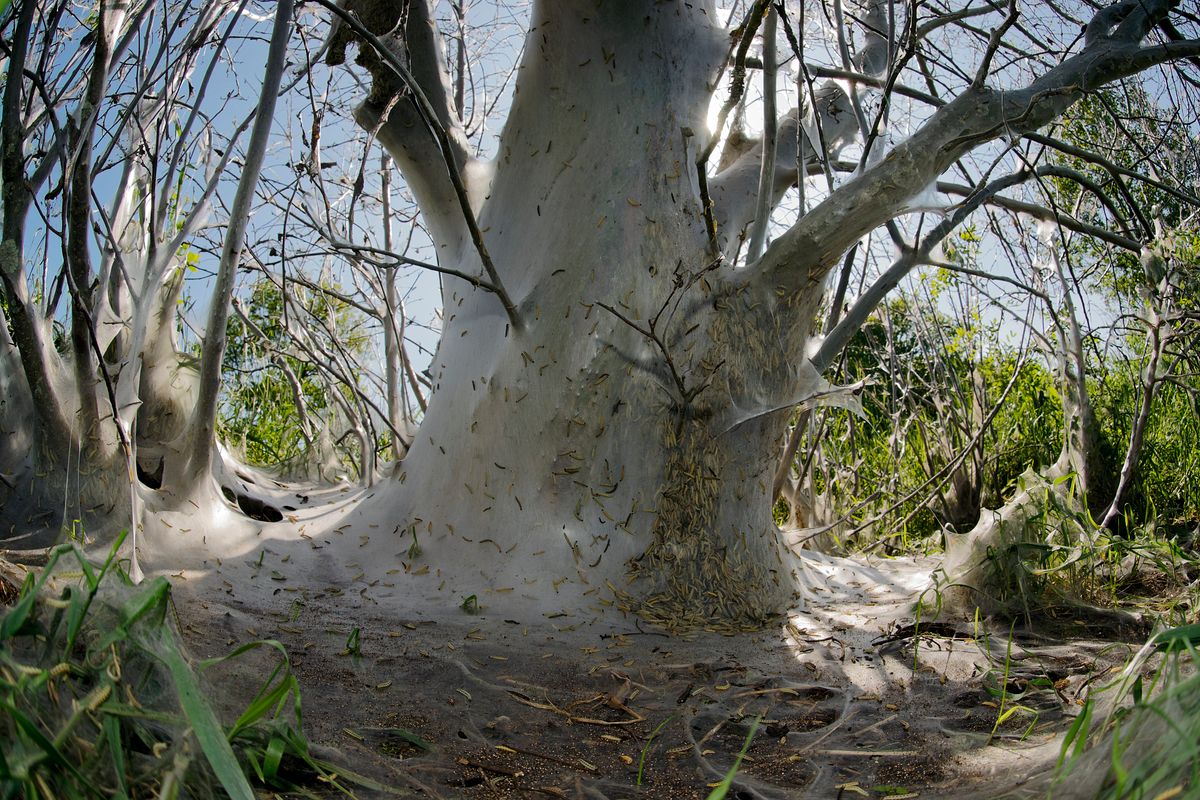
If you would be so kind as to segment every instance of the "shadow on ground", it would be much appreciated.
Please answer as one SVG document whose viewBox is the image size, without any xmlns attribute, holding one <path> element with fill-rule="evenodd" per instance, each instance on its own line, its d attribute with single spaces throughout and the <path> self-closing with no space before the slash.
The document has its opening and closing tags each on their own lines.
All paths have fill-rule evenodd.
<svg viewBox="0 0 1200 800">
<path fill-rule="evenodd" d="M 405 610 L 378 605 L 369 591 L 299 590 L 277 570 L 261 567 L 246 580 L 265 583 L 258 592 L 239 592 L 215 571 L 176 585 L 179 626 L 196 658 L 219 655 L 251 639 L 270 637 L 285 643 L 302 686 L 305 732 L 333 760 L 406 793 L 427 797 L 704 798 L 729 770 L 757 720 L 731 798 L 1000 797 L 1053 766 L 1060 739 L 1090 688 L 1125 661 L 1136 645 L 1087 638 L 1053 641 L 1008 628 L 940 623 L 916 624 L 910 608 L 929 565 L 901 560 L 874 565 L 824 559 L 811 564 L 820 590 L 806 608 L 766 632 L 730 637 L 703 632 L 674 638 L 618 615 L 474 614 L 460 608 Z M 219 684 L 238 690 L 221 696 L 231 710 L 250 696 L 269 663 L 240 660 Z"/>
</svg>

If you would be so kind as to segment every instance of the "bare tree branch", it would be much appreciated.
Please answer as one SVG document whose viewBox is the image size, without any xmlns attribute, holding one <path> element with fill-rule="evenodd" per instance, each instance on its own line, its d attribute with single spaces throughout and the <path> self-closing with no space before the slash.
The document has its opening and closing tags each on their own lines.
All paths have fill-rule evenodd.
<svg viewBox="0 0 1200 800">
<path fill-rule="evenodd" d="M 240 262 L 252 203 L 266 153 L 277 98 L 285 66 L 286 50 L 292 27 L 293 0 L 279 0 L 274 19 L 263 84 L 243 170 L 231 209 L 230 223 L 226 233 L 216 281 L 212 292 L 201 361 L 196 403 L 192 415 L 188 461 L 184 478 L 187 483 L 195 482 L 210 469 L 212 451 L 215 441 L 215 428 L 221 369 L 226 345 L 226 328 L 237 268 Z"/>
<path fill-rule="evenodd" d="M 445 85 L 446 74 L 436 42 L 425 48 L 426 61 L 417 60 L 432 77 L 428 76 L 424 86 L 385 43 L 353 15 L 329 0 L 316 0 L 319 4 L 330 10 L 367 43 L 371 45 L 384 64 L 398 76 L 412 96 L 412 105 L 421 121 L 433 135 L 445 165 L 453 194 L 490 284 L 489 288 L 499 299 L 515 332 L 523 330 L 523 322 L 501 280 L 499 273 L 488 252 L 463 179 L 460 161 L 464 162 L 461 143 L 452 138 L 451 132 L 461 132 L 460 126 L 452 117 Z M 415 23 L 418 31 L 424 31 L 426 36 L 436 36 L 436 31 L 429 31 L 429 21 L 411 17 L 423 10 L 428 16 L 428 7 L 422 0 L 409 5 L 410 27 Z M 399 138 L 399 148 L 388 147 L 390 153 L 402 167 L 412 159 L 406 149 L 409 136 Z M 442 88 L 439 99 L 444 101 L 435 106 L 424 90 L 431 84 Z M 411 186 L 429 175 L 419 171 L 414 175 L 406 171 Z M 426 192 L 431 200 L 437 203 L 437 192 L 431 185 Z M 386 147 L 390 144 L 386 138 L 381 138 Z M 420 191 L 417 186 L 413 186 L 414 192 Z"/>
<path fill-rule="evenodd" d="M 13 36 L 13 48 L 9 56 L 8 75 L 3 95 L 3 116 L 0 120 L 0 164 L 3 192 L 3 237 L 0 241 L 0 277 L 3 281 L 13 335 L 45 443 L 54 448 L 66 447 L 71 439 L 70 423 L 62 412 L 61 398 L 55 386 L 54 374 L 59 366 L 57 357 L 45 341 L 45 329 L 30 300 L 24 269 L 25 221 L 32 198 L 32 190 L 26 181 L 25 168 L 22 80 L 11 78 L 25 73 L 31 29 L 37 9 L 37 3 L 23 1 L 16 10 L 17 18 Z"/>
<path fill-rule="evenodd" d="M 891 151 L 886 159 L 840 188 L 774 242 L 757 264 L 733 278 L 740 283 L 756 282 L 791 291 L 822 281 L 827 272 L 854 241 L 898 214 L 909 199 L 940 176 L 965 153 L 986 142 L 1007 135 L 1016 135 L 1038 129 L 1059 116 L 1086 92 L 1149 67 L 1200 52 L 1200 41 L 1141 47 L 1138 39 L 1112 37 L 1095 39 L 1089 47 L 1055 67 L 1023 89 L 1003 92 L 985 88 L 970 88 L 941 109 L 909 139 Z M 1171 4 L 1166 0 L 1146 1 L 1162 17 Z"/>
</svg>

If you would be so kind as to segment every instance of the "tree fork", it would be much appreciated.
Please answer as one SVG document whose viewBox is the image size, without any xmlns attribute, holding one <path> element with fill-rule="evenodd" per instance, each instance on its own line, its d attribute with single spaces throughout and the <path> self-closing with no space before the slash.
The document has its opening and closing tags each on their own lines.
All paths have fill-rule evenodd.
<svg viewBox="0 0 1200 800">
<path fill-rule="evenodd" d="M 437 111 L 412 73 L 379 38 L 350 13 L 328 0 L 316 0 L 330 10 L 345 24 L 352 28 L 358 36 L 371 45 L 382 60 L 401 80 L 412 96 L 414 106 L 423 123 L 434 137 L 445 164 L 448 178 L 468 232 L 488 279 L 487 283 L 479 282 L 479 286 L 495 294 L 503 307 L 514 332 L 519 332 L 526 327 L 502 281 L 486 245 L 468 196 L 468 192 L 455 156 L 454 147 Z"/>
</svg>

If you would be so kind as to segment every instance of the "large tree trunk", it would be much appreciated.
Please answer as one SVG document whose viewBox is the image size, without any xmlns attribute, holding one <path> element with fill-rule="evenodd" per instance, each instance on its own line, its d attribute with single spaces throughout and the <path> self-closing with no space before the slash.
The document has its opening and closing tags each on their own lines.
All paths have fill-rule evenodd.
<svg viewBox="0 0 1200 800">
<path fill-rule="evenodd" d="M 748 289 L 721 289 L 701 208 L 694 164 L 724 43 L 710 10 L 659 4 L 635 14 L 621 4 L 600 6 L 592 15 L 565 13 L 556 5 L 535 18 L 493 183 L 478 218 L 490 252 L 525 323 L 515 331 L 495 295 L 448 278 L 445 330 L 431 371 L 436 389 L 416 439 L 398 472 L 400 495 L 386 500 L 403 530 L 410 525 L 434 565 L 477 569 L 484 585 L 545 594 L 569 585 L 616 595 L 651 619 L 693 625 L 716 617 L 753 624 L 789 597 L 795 586 L 770 516 L 772 473 L 786 411 L 764 417 L 762 382 L 787 383 L 784 353 L 795 347 L 805 309 L 777 313 L 775 298 L 757 297 Z M 478 274 L 478 253 L 460 238 L 458 259 L 442 265 Z M 755 362 L 729 353 L 756 353 Z"/>
</svg>

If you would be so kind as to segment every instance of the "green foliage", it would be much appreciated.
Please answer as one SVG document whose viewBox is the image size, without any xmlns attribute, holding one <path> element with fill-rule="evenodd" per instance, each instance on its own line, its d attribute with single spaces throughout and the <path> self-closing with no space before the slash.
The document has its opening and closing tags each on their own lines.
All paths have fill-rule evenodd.
<svg viewBox="0 0 1200 800">
<path fill-rule="evenodd" d="M 477 614 L 480 612 L 481 608 L 476 594 L 472 594 L 465 597 L 460 605 L 461 610 L 469 614 Z"/>
<path fill-rule="evenodd" d="M 1020 702 L 1026 692 L 1030 691 L 1031 687 L 1015 692 L 1009 692 L 1009 676 L 1013 664 L 1012 653 L 1014 624 L 1009 630 L 1002 672 L 998 674 L 994 669 L 985 674 L 983 684 L 984 690 L 998 701 L 997 716 L 988 738 L 989 743 L 995 738 L 1002 725 L 1019 712 L 1030 715 L 1032 719 L 1021 738 L 1024 739 L 1037 723 L 1039 715 L 1036 710 Z M 1048 680 L 1041 677 L 1040 681 L 1044 683 Z"/>
<path fill-rule="evenodd" d="M 1165 531 L 1183 534 L 1200 526 L 1200 416 L 1197 412 L 1196 399 L 1200 392 L 1200 379 L 1186 377 L 1163 384 L 1155 396 L 1153 412 L 1148 424 L 1138 469 L 1124 505 L 1138 523 L 1153 521 Z M 1092 387 L 1092 399 L 1101 427 L 1105 450 L 1123 454 L 1141 395 L 1139 377 L 1125 369 L 1113 368 L 1101 372 Z"/>
<path fill-rule="evenodd" d="M 1064 424 L 1059 382 L 1039 354 L 1019 354 L 983 316 L 956 272 L 941 268 L 923 276 L 924 296 L 904 292 L 879 311 L 851 340 L 835 382 L 865 382 L 861 418 L 841 410 L 819 412 L 814 426 L 823 438 L 816 453 L 799 450 L 798 469 L 810 469 L 812 490 L 851 528 L 873 519 L 892 549 L 907 550 L 938 542 L 936 535 L 945 525 L 963 532 L 974 524 L 981 508 L 998 508 L 1014 495 L 1018 478 L 1028 469 L 1041 470 L 1056 460 L 1063 446 Z M 1163 335 L 1174 337 L 1159 367 L 1159 382 L 1138 465 L 1122 509 L 1127 514 L 1122 533 L 1154 521 L 1163 532 L 1189 536 L 1200 529 L 1200 362 L 1191 350 L 1196 333 L 1187 327 L 1189 309 L 1200 307 L 1200 274 L 1191 266 L 1200 261 L 1200 231 L 1182 228 L 1154 243 L 1171 280 L 1153 296 L 1175 319 Z M 1100 433 L 1093 456 L 1100 465 L 1099 504 L 1104 504 L 1105 479 L 1114 488 L 1144 394 L 1141 371 L 1147 360 L 1145 332 L 1136 318 L 1130 334 L 1115 347 L 1089 347 L 1088 388 Z M 975 232 L 968 228 L 947 252 L 952 261 L 971 264 L 978 255 Z M 1150 296 L 1143 277 L 1136 307 L 1143 310 Z M 854 542 L 861 546 L 876 544 L 868 533 Z M 784 519 L 788 510 L 781 504 L 778 516 Z"/>
<path fill-rule="evenodd" d="M 343 655 L 349 655 L 357 657 L 361 655 L 361 627 L 355 626 L 348 635 L 345 648 L 342 652 Z"/>
<path fill-rule="evenodd" d="M 1118 317 L 1108 336 L 1090 351 L 1088 391 L 1101 428 L 1100 460 L 1110 466 L 1113 485 L 1130 440 L 1131 430 L 1145 394 L 1141 372 L 1149 362 L 1146 333 L 1151 319 L 1163 320 L 1159 335 L 1173 340 L 1158 366 L 1158 385 L 1140 459 L 1122 509 L 1134 525 L 1154 519 L 1180 534 L 1200 524 L 1200 423 L 1195 402 L 1200 395 L 1200 363 L 1195 355 L 1196 310 L 1200 308 L 1200 235 L 1193 205 L 1165 188 L 1173 186 L 1192 193 L 1200 177 L 1200 151 L 1194 129 L 1173 107 L 1161 106 L 1137 82 L 1129 81 L 1084 97 L 1058 123 L 1057 137 L 1097 154 L 1117 169 L 1153 176 L 1155 183 L 1114 174 L 1106 165 L 1054 151 L 1053 164 L 1075 171 L 1103 193 L 1106 200 L 1068 175 L 1049 176 L 1045 181 L 1057 205 L 1094 226 L 1123 230 L 1146 245 L 1153 258 L 1104 245 L 1086 237 L 1073 237 L 1069 255 L 1088 292 L 1105 298 Z"/>
<path fill-rule="evenodd" d="M 946 506 L 926 502 L 935 486 L 952 484 L 954 460 L 963 450 L 972 450 L 959 469 L 973 486 L 974 498 L 966 498 L 967 525 L 974 521 L 969 509 L 999 505 L 1013 493 L 1018 478 L 1026 469 L 1045 467 L 1057 457 L 1062 441 L 1062 408 L 1053 375 L 1035 359 L 1024 358 L 1001 343 L 997 331 L 983 329 L 977 314 L 966 324 L 903 294 L 860 330 L 847 347 L 845 364 L 839 382 L 867 381 L 861 418 L 840 410 L 826 413 L 827 436 L 815 472 L 817 491 L 832 493 L 836 509 L 856 509 L 853 519 L 868 519 L 890 508 L 897 498 L 905 498 L 886 514 L 880 528 L 912 544 L 939 531 L 941 522 L 948 521 Z M 957 278 L 942 270 L 931 277 L 932 294 L 948 290 Z M 974 426 L 999 403 L 989 427 L 973 448 Z M 957 521 L 962 512 L 950 515 Z"/>
<path fill-rule="evenodd" d="M 1194 619 L 1195 589 L 1189 586 L 1200 562 L 1196 555 L 1181 547 L 1175 540 L 1161 535 L 1152 524 L 1140 526 L 1128 520 L 1120 534 L 1099 526 L 1076 493 L 1074 476 L 1069 475 L 1051 483 L 1032 471 L 1021 477 L 1020 487 L 1026 499 L 1018 506 L 1010 506 L 992 524 L 1005 526 L 1003 541 L 985 550 L 983 565 L 991 574 L 987 580 L 986 604 L 988 612 L 1023 618 L 1027 621 L 1054 619 L 1057 612 L 1076 610 L 1081 602 L 1091 608 L 1134 609 L 1148 618 L 1180 623 Z M 1120 610 L 1113 617 L 1127 624 L 1140 624 Z"/>
<path fill-rule="evenodd" d="M 1200 158 L 1193 127 L 1174 108 L 1157 106 L 1142 87 L 1129 81 L 1121 86 L 1086 95 L 1060 120 L 1058 134 L 1064 141 L 1097 154 L 1117 168 L 1152 175 L 1165 185 L 1193 191 L 1200 177 Z M 1059 207 L 1070 209 L 1078 219 L 1100 227 L 1131 230 L 1137 239 L 1155 235 L 1144 227 L 1156 220 L 1169 230 L 1190 226 L 1196 209 L 1174 194 L 1148 182 L 1123 177 L 1120 185 L 1105 165 L 1058 152 L 1052 154 L 1053 163 L 1081 174 L 1105 194 L 1105 202 L 1069 176 L 1051 176 L 1045 180 Z M 1088 271 L 1091 289 L 1112 298 L 1121 307 L 1135 306 L 1148 278 L 1136 253 L 1113 249 L 1086 237 L 1079 237 L 1071 244 L 1081 258 L 1101 268 Z M 1194 250 L 1189 260 L 1195 264 Z"/>
<path fill-rule="evenodd" d="M 57 547 L 40 577 L 29 576 L 17 599 L 0 620 L 0 797 L 46 800 L 65 798 L 210 797 L 255 798 L 254 786 L 309 794 L 301 784 L 317 779 L 351 797 L 336 773 L 374 789 L 383 788 L 312 758 L 300 727 L 300 692 L 284 648 L 275 641 L 250 642 L 224 657 L 191 664 L 169 622 L 170 584 L 161 577 L 135 587 L 114 557 L 125 535 L 120 536 L 102 566 L 93 566 L 74 543 Z M 264 647 L 278 651 L 278 662 L 248 706 L 229 728 L 222 725 L 206 697 L 201 674 L 250 650 Z M 73 573 L 58 566 L 70 561 L 79 566 Z"/>
<path fill-rule="evenodd" d="M 1132 81 L 1085 95 L 1059 121 L 1057 135 L 1070 144 L 1094 152 L 1118 168 L 1154 175 L 1169 185 L 1173 184 L 1188 190 L 1195 186 L 1200 170 L 1193 130 L 1173 108 L 1159 108 L 1140 85 Z M 1054 152 L 1054 163 L 1078 172 L 1104 192 L 1107 200 L 1101 203 L 1091 191 L 1067 176 L 1052 176 L 1046 179 L 1060 207 L 1070 209 L 1082 220 L 1105 228 L 1135 226 L 1140 218 L 1158 217 L 1169 229 L 1185 223 L 1195 210 L 1175 195 L 1144 181 L 1124 179 L 1121 187 L 1106 166 L 1070 155 Z M 1133 299 L 1144 277 L 1137 255 L 1123 250 L 1113 255 L 1097 242 L 1084 238 L 1076 244 L 1089 258 L 1106 260 L 1108 268 L 1096 273 L 1094 287 L 1117 298 Z"/>
<path fill-rule="evenodd" d="M 284 299 L 277 285 L 264 279 L 256 283 L 241 307 L 253 325 L 248 325 L 239 314 L 232 314 L 227 325 L 227 345 L 223 366 L 223 390 L 220 417 L 222 435 L 241 445 L 247 462 L 257 465 L 277 465 L 295 461 L 307 454 L 312 443 L 307 439 L 318 432 L 303 430 L 297 394 L 286 375 L 285 366 L 295 377 L 299 390 L 299 398 L 313 422 L 335 418 L 339 410 L 329 392 L 338 391 L 349 400 L 350 387 L 331 387 L 318 365 L 294 354 L 284 320 Z M 299 325 L 313 327 L 312 320 L 323 320 L 337 332 L 340 346 L 356 356 L 366 356 L 369 340 L 359 328 L 359 319 L 352 308 L 322 292 L 303 293 L 299 302 L 290 303 L 286 313 L 295 314 L 299 305 L 311 319 L 297 321 Z M 299 286 L 291 290 L 303 292 Z"/>
<path fill-rule="evenodd" d="M 1083 783 L 1103 800 L 1148 800 L 1152 798 L 1194 797 L 1200 778 L 1200 658 L 1196 648 L 1200 638 L 1195 625 L 1160 632 L 1153 637 L 1124 670 L 1118 680 L 1103 689 L 1116 709 L 1100 720 L 1095 701 L 1088 699 L 1063 741 L 1050 793 L 1063 784 L 1078 786 Z"/>
</svg>

